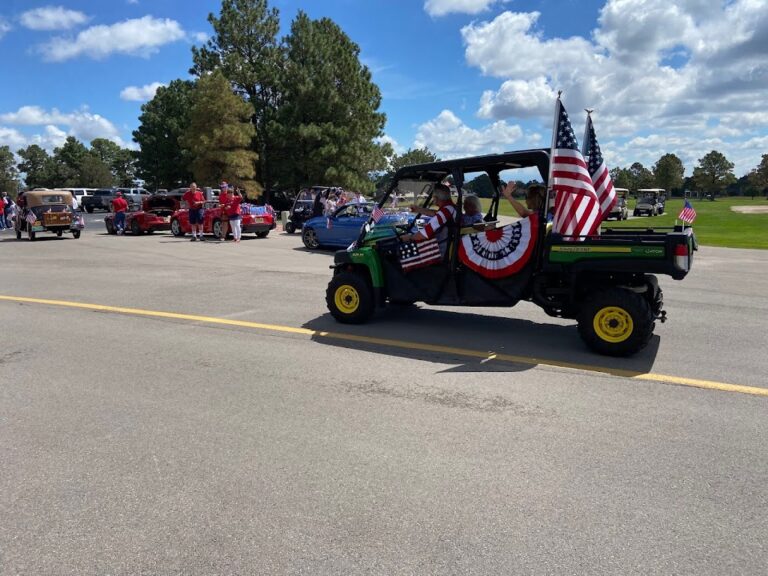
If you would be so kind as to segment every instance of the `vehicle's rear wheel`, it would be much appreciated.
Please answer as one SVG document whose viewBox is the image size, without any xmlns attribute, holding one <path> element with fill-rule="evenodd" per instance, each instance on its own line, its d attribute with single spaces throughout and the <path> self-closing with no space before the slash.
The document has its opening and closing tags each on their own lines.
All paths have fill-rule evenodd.
<svg viewBox="0 0 768 576">
<path fill-rule="evenodd" d="M 112 221 L 107 221 L 105 225 L 106 227 L 107 233 L 111 235 L 116 235 L 117 231 Z"/>
<path fill-rule="evenodd" d="M 72 233 L 74 239 L 79 239 L 81 235 L 81 231 L 79 230 L 73 230 Z"/>
<path fill-rule="evenodd" d="M 56 231 L 56 236 L 58 237 L 62 237 L 63 233 L 63 231 L 59 230 Z"/>
<path fill-rule="evenodd" d="M 141 235 L 142 231 L 138 221 L 134 220 L 131 221 L 131 226 L 130 226 L 132 234 L 137 235 Z"/>
<path fill-rule="evenodd" d="M 181 227 L 179 220 L 176 218 L 174 218 L 171 223 L 171 231 L 174 236 L 178 237 L 182 237 L 185 235 Z"/>
<path fill-rule="evenodd" d="M 341 323 L 352 324 L 360 324 L 365 322 L 373 315 L 374 307 L 372 292 L 365 278 L 358 274 L 351 272 L 344 272 L 334 276 L 328 286 L 326 296 L 327 307 L 334 318 Z"/>
<path fill-rule="evenodd" d="M 256 233 L 256 237 L 259 238 L 265 238 L 268 236 L 269 232 L 270 231 L 265 231 L 267 232 L 262 232 Z"/>
<path fill-rule="evenodd" d="M 92 214 L 94 212 L 94 208 L 91 206 L 87 206 L 86 209 L 87 213 Z"/>
<path fill-rule="evenodd" d="M 295 233 L 296 229 L 295 225 L 291 222 L 290 221 L 286 223 L 285 230 L 288 234 L 292 234 Z"/>
<path fill-rule="evenodd" d="M 218 240 L 223 240 L 222 235 L 222 229 L 221 222 L 219 219 L 215 219 L 212 223 L 212 232 L 215 238 L 220 239 Z"/>
<path fill-rule="evenodd" d="M 315 232 L 312 228 L 305 227 L 302 232 L 302 240 L 306 248 L 311 249 L 317 249 L 320 245 Z"/>
<path fill-rule="evenodd" d="M 648 344 L 655 326 L 653 314 L 649 303 L 642 295 L 627 289 L 614 287 L 600 291 L 584 302 L 577 317 L 579 334 L 590 348 L 599 353 L 612 356 L 628 356 L 640 351 Z"/>
</svg>

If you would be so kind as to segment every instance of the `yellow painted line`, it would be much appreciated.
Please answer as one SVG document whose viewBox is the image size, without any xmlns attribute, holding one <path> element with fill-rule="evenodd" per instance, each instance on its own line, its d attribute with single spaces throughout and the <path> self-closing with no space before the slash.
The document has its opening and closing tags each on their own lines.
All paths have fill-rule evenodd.
<svg viewBox="0 0 768 576">
<path fill-rule="evenodd" d="M 368 344 L 481 359 L 484 363 L 493 360 L 530 365 L 540 365 L 599 373 L 632 379 L 664 383 L 720 391 L 768 397 L 768 388 L 764 388 L 721 382 L 654 373 L 646 373 L 603 366 L 583 364 L 529 356 L 521 356 L 494 352 L 400 340 L 324 331 L 215 317 L 86 303 L 68 301 L 0 295 L 0 301 L 54 306 L 129 315 L 173 319 L 219 325 L 241 327 L 283 333 L 301 335 Z"/>
</svg>

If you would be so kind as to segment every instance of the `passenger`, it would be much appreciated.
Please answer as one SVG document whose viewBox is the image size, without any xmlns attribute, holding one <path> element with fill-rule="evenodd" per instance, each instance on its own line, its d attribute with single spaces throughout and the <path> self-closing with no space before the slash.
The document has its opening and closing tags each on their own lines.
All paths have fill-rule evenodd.
<svg viewBox="0 0 768 576">
<path fill-rule="evenodd" d="M 481 212 L 481 206 L 480 199 L 474 195 L 467 195 L 464 200 L 463 205 L 463 213 L 461 219 L 461 227 L 471 226 L 475 224 L 483 224 L 483 216 Z"/>
<path fill-rule="evenodd" d="M 416 206 L 411 207 L 412 211 L 431 216 L 431 218 L 424 228 L 417 232 L 409 234 L 404 234 L 400 238 L 403 242 L 407 242 L 411 241 L 419 243 L 431 238 L 436 238 L 440 246 L 441 253 L 444 255 L 448 237 L 448 227 L 451 223 L 455 222 L 457 213 L 456 207 L 451 198 L 450 188 L 443 183 L 439 183 L 434 186 L 433 197 L 438 207 L 437 211 Z"/>
<path fill-rule="evenodd" d="M 546 195 L 545 189 L 541 186 L 535 184 L 528 187 L 526 195 L 526 206 L 523 206 L 520 202 L 513 198 L 513 193 L 516 188 L 516 182 L 508 182 L 502 192 L 504 196 L 511 204 L 521 218 L 527 217 L 540 211 L 544 204 Z"/>
</svg>

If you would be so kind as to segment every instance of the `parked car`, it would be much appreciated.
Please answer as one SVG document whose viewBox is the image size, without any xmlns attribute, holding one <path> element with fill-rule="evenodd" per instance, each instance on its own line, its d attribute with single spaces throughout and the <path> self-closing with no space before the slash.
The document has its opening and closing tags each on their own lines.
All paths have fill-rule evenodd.
<svg viewBox="0 0 768 576">
<path fill-rule="evenodd" d="M 94 188 L 66 188 L 62 189 L 71 192 L 76 199 L 79 206 L 79 211 L 84 211 L 83 204 L 83 198 L 92 194 L 96 189 Z"/>
<path fill-rule="evenodd" d="M 108 211 L 110 211 L 111 202 L 115 196 L 115 190 L 111 188 L 93 190 L 90 195 L 83 197 L 81 206 L 88 214 L 92 213 L 97 209 Z"/>
<path fill-rule="evenodd" d="M 26 232 L 30 241 L 36 240 L 37 234 L 41 232 L 53 232 L 60 238 L 64 232 L 71 233 L 75 239 L 79 238 L 84 227 L 82 217 L 74 213 L 73 206 L 73 197 L 69 191 L 57 190 L 36 189 L 24 193 L 18 202 L 21 212 L 14 221 L 14 227 L 17 239 L 21 239 L 22 233 Z"/>
<path fill-rule="evenodd" d="M 171 225 L 170 223 L 173 210 L 161 207 L 146 210 L 128 211 L 126 214 L 125 229 L 135 235 L 140 235 L 144 233 L 151 234 L 158 231 L 170 230 Z M 104 220 L 107 232 L 110 234 L 117 234 L 117 230 L 114 224 L 114 214 L 108 214 Z"/>
<path fill-rule="evenodd" d="M 371 203 L 362 204 L 354 203 L 349 203 L 339 207 L 331 217 L 321 216 L 313 218 L 304 223 L 302 230 L 302 240 L 306 248 L 313 250 L 320 248 L 346 248 L 360 236 L 362 226 L 368 221 L 375 204 Z M 396 224 L 405 224 L 409 219 L 408 213 L 386 214 L 375 226 L 379 228 Z"/>
<path fill-rule="evenodd" d="M 260 238 L 266 238 L 270 231 L 276 227 L 274 211 L 268 206 L 256 206 L 252 204 L 241 204 L 242 233 L 253 233 Z M 212 234 L 217 238 L 221 238 L 221 219 L 222 209 L 217 202 L 206 202 L 204 206 L 204 217 L 203 228 L 204 234 Z M 171 215 L 170 229 L 174 236 L 181 237 L 191 232 L 189 221 L 188 208 L 180 208 Z"/>
</svg>

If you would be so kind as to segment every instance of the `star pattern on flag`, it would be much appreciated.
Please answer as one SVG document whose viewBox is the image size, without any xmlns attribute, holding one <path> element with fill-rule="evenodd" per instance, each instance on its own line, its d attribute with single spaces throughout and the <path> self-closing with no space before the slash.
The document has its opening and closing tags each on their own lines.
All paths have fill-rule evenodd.
<svg viewBox="0 0 768 576">
<path fill-rule="evenodd" d="M 576 137 L 571 125 L 568 115 L 564 108 L 561 108 L 560 115 L 560 119 L 558 128 L 558 132 L 556 140 L 556 148 L 578 150 L 578 145 Z"/>
<path fill-rule="evenodd" d="M 589 160 L 588 165 L 590 173 L 593 174 L 596 172 L 603 162 L 603 158 L 601 150 L 597 140 L 593 126 L 590 123 L 589 130 L 589 145 L 588 152 Z"/>
</svg>

